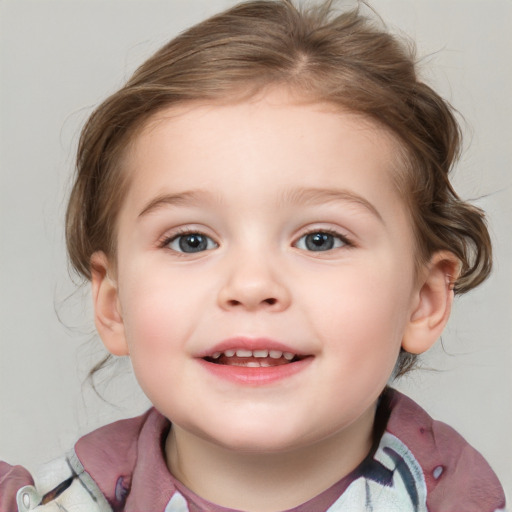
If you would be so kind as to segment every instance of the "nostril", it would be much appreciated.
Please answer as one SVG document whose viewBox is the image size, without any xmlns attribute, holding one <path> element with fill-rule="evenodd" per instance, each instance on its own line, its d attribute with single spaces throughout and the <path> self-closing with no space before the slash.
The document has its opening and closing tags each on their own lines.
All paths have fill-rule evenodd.
<svg viewBox="0 0 512 512">
<path fill-rule="evenodd" d="M 230 307 L 236 307 L 240 306 L 245 305 L 252 309 L 254 307 L 258 307 L 258 303 L 261 306 L 267 305 L 272 306 L 276 305 L 279 301 L 275 298 L 268 298 L 256 303 L 255 301 L 253 305 L 251 301 L 242 301 L 233 299 L 228 300 L 226 304 Z"/>
</svg>

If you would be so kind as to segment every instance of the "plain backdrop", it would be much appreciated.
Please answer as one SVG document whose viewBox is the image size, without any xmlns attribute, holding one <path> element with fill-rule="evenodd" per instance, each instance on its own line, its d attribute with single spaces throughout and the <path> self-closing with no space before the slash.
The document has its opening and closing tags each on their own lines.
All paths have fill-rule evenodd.
<svg viewBox="0 0 512 512">
<path fill-rule="evenodd" d="M 114 92 L 146 57 L 183 28 L 235 3 L 231 0 L 32 0 L 5 0 L 0 2 L 0 416 L 0 458 L 32 468 L 68 450 L 79 435 L 115 419 L 138 414 L 149 406 L 131 377 L 129 361 L 120 361 L 114 379 L 105 374 L 100 387 L 106 400 L 99 399 L 84 378 L 103 352 L 94 332 L 87 287 L 78 287 L 69 278 L 63 239 L 63 218 L 79 130 L 91 110 L 110 93 Z M 434 416 L 452 425 L 483 453 L 500 477 L 508 495 L 512 497 L 512 129 L 512 2 L 508 0 L 375 0 L 371 3 L 392 29 L 416 39 L 423 77 L 464 114 L 465 152 L 453 177 L 459 194 L 487 210 L 496 252 L 495 273 L 482 287 L 457 300 L 450 323 L 439 344 L 423 359 L 425 367 L 398 384 Z"/>
</svg>

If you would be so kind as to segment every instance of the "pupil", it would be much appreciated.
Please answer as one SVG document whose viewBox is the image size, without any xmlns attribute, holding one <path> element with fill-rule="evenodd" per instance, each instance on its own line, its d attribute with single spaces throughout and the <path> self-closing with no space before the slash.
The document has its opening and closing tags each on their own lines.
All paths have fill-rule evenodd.
<svg viewBox="0 0 512 512">
<path fill-rule="evenodd" d="M 316 251 L 320 251 L 329 250 L 333 248 L 334 242 L 333 236 L 329 234 L 323 233 L 315 233 L 306 236 L 306 245 L 309 250 Z"/>
<path fill-rule="evenodd" d="M 180 249 L 184 252 L 197 252 L 205 250 L 207 247 L 207 243 L 206 238 L 198 234 L 190 234 L 180 238 L 179 243 Z"/>
</svg>

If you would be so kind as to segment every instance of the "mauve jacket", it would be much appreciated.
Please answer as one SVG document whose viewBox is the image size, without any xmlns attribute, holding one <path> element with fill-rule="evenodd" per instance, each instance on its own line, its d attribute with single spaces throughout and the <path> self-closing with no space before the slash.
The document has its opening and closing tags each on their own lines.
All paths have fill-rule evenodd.
<svg viewBox="0 0 512 512">
<path fill-rule="evenodd" d="M 377 417 L 384 418 L 381 431 L 371 453 L 355 470 L 319 495 L 287 512 L 491 512 L 505 510 L 505 497 L 497 477 L 481 455 L 450 427 L 434 420 L 414 402 L 395 390 L 387 389 L 382 395 Z M 47 465 L 33 478 L 24 468 L 0 462 L 0 512 L 25 512 L 31 510 L 42 512 L 119 512 L 234 512 L 230 509 L 215 505 L 194 494 L 168 472 L 163 453 L 163 445 L 171 423 L 153 408 L 142 416 L 109 424 L 81 438 L 68 455 Z"/>
</svg>

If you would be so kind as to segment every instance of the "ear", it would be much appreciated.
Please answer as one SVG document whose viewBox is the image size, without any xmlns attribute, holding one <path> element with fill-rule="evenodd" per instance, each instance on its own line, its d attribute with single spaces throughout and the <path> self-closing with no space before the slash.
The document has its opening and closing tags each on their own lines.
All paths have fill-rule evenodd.
<svg viewBox="0 0 512 512">
<path fill-rule="evenodd" d="M 449 318 L 454 295 L 453 284 L 459 273 L 459 261 L 454 254 L 447 251 L 439 251 L 434 254 L 425 268 L 420 280 L 415 302 L 402 342 L 402 348 L 407 352 L 414 354 L 419 354 L 428 350 L 439 338 Z"/>
<path fill-rule="evenodd" d="M 109 262 L 107 257 L 103 252 L 97 251 L 91 257 L 91 279 L 95 324 L 98 332 L 107 350 L 114 355 L 122 356 L 129 354 L 125 336 L 123 320 L 119 302 L 117 283 L 110 278 L 109 273 Z"/>
</svg>

